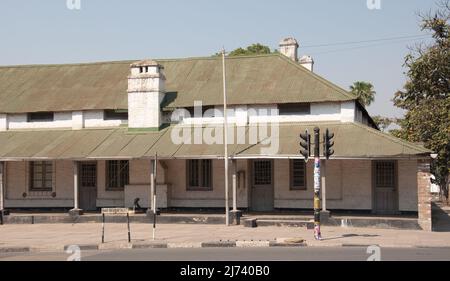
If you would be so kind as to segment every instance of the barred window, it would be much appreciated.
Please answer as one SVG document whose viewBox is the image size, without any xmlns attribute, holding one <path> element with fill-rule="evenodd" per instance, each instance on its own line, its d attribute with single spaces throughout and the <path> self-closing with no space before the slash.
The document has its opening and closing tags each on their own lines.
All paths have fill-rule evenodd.
<svg viewBox="0 0 450 281">
<path fill-rule="evenodd" d="M 309 115 L 311 110 L 310 108 L 310 104 L 308 103 L 292 103 L 288 104 L 279 104 L 278 107 L 279 111 L 279 115 Z"/>
<path fill-rule="evenodd" d="M 35 162 L 30 162 L 30 191 L 52 191 L 53 181 L 53 163 L 49 161 L 37 161 Z"/>
<path fill-rule="evenodd" d="M 27 114 L 27 121 L 30 122 L 50 122 L 54 121 L 54 112 L 33 112 Z"/>
<path fill-rule="evenodd" d="M 293 190 L 305 190 L 307 189 L 306 184 L 306 164 L 304 160 L 298 159 L 293 159 L 295 160 L 290 160 L 290 178 L 291 176 L 290 184 L 291 182 L 290 189 Z"/>
<path fill-rule="evenodd" d="M 125 185 L 129 184 L 129 161 L 127 160 L 122 160 L 118 161 L 116 160 L 114 161 L 107 161 L 107 177 L 106 175 L 107 181 L 107 189 L 120 190 L 124 190 L 122 189 L 126 186 Z"/>
<path fill-rule="evenodd" d="M 212 160 L 204 160 L 195 159 L 187 161 L 188 171 L 188 181 L 187 190 L 212 190 Z"/>
<path fill-rule="evenodd" d="M 128 120 L 128 111 L 126 110 L 104 110 L 104 120 Z"/>
<path fill-rule="evenodd" d="M 376 168 L 376 175 L 375 179 L 377 188 L 378 187 L 395 187 L 395 162 L 393 161 L 377 161 L 379 162 L 375 162 Z"/>
<path fill-rule="evenodd" d="M 272 183 L 272 162 L 269 160 L 257 160 L 259 161 L 254 161 L 254 184 L 257 185 L 271 185 Z"/>
</svg>

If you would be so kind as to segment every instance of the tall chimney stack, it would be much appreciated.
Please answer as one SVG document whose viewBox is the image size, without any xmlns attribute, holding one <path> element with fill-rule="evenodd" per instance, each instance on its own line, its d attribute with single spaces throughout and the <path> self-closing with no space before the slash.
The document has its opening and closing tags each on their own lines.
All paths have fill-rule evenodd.
<svg viewBox="0 0 450 281">
<path fill-rule="evenodd" d="M 312 72 L 313 72 L 314 61 L 312 57 L 310 56 L 302 56 L 299 61 L 300 64 L 307 69 Z"/>
<path fill-rule="evenodd" d="M 280 53 L 288 57 L 294 61 L 297 61 L 298 59 L 298 54 L 297 56 L 299 44 L 295 38 L 290 37 L 282 40 L 279 44 L 279 49 Z"/>
<path fill-rule="evenodd" d="M 129 118 L 128 123 L 128 128 L 136 128 L 159 129 L 162 124 L 162 115 L 160 106 L 165 94 L 165 77 L 162 72 L 163 68 L 160 64 L 152 60 L 144 60 L 131 64 L 131 73 L 128 77 L 128 114 Z"/>
</svg>

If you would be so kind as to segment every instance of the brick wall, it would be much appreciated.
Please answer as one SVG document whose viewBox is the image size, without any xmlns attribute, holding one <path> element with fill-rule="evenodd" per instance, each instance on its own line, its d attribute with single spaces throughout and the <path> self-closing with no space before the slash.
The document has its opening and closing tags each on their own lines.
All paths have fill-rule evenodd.
<svg viewBox="0 0 450 281">
<path fill-rule="evenodd" d="M 418 220 L 419 224 L 424 230 L 428 231 L 432 231 L 432 221 L 431 204 L 430 181 L 430 162 L 427 160 L 419 160 L 417 163 L 417 177 L 418 209 Z"/>
</svg>

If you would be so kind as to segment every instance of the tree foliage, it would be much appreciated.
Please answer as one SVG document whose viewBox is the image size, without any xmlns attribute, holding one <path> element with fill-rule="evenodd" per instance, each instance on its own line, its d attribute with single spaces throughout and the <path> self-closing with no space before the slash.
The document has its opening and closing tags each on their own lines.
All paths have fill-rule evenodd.
<svg viewBox="0 0 450 281">
<path fill-rule="evenodd" d="M 433 43 L 427 46 L 421 45 L 411 49 L 411 53 L 406 56 L 405 61 L 406 73 L 408 78 L 403 90 L 397 92 L 394 96 L 394 104 L 398 107 L 406 110 L 405 117 L 399 123 L 401 129 L 394 131 L 395 135 L 408 141 L 424 143 L 425 147 L 437 153 L 438 157 L 433 162 L 431 168 L 433 173 L 445 196 L 448 200 L 448 192 L 450 157 L 450 42 L 449 38 L 450 28 L 450 8 L 449 1 L 440 1 L 438 11 L 421 16 L 421 29 L 433 33 Z"/>
<path fill-rule="evenodd" d="M 374 101 L 376 93 L 372 84 L 368 82 L 360 81 L 356 81 L 358 82 L 354 82 L 354 84 L 350 86 L 351 93 L 356 96 L 362 105 L 367 106 L 368 106 Z"/>
<path fill-rule="evenodd" d="M 258 55 L 269 54 L 277 52 L 278 51 L 271 51 L 271 49 L 267 46 L 263 45 L 259 43 L 256 43 L 244 48 L 241 47 L 234 50 L 229 53 L 229 56 L 239 56 L 254 55 Z M 215 56 L 221 55 L 221 53 L 216 53 Z"/>
</svg>

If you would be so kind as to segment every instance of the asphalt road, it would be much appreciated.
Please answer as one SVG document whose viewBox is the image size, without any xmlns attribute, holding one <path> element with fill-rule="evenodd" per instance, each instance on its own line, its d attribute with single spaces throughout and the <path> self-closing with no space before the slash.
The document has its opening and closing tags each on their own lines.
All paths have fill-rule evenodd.
<svg viewBox="0 0 450 281">
<path fill-rule="evenodd" d="M 80 255 L 81 261 L 171 261 L 175 260 L 192 261 L 253 261 L 322 261 L 326 260 L 339 261 L 365 261 L 379 250 L 374 250 L 367 252 L 367 247 L 340 247 L 336 248 L 326 247 L 302 247 L 300 248 L 203 248 L 181 249 L 142 249 L 130 250 L 126 249 L 120 250 L 86 251 L 81 251 Z M 450 261 L 450 248 L 381 248 L 378 253 L 381 261 L 394 261 L 398 260 L 403 261 Z M 64 252 L 41 252 L 39 253 L 14 253 L 0 254 L 0 261 L 26 261 L 30 260 L 35 261 L 65 261 L 72 255 Z"/>
</svg>

